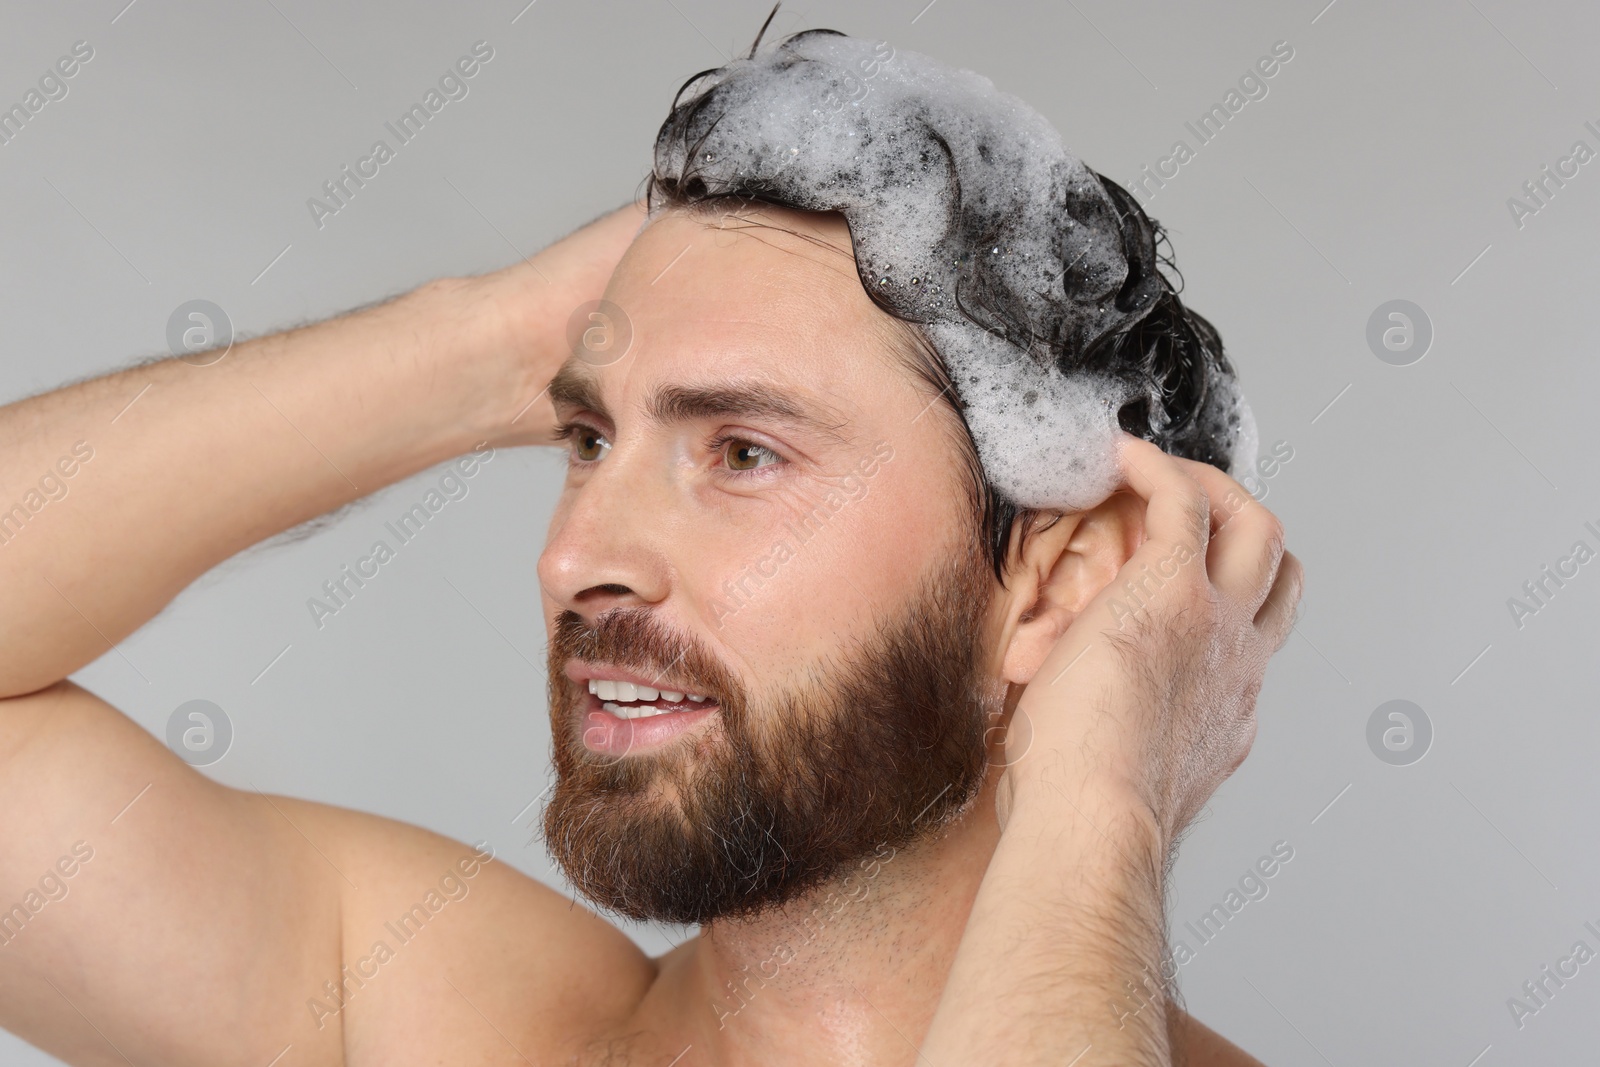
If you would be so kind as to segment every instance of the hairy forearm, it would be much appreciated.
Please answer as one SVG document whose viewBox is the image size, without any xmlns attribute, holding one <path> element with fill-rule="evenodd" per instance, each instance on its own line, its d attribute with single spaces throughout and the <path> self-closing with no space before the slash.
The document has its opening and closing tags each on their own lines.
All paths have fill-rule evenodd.
<svg viewBox="0 0 1600 1067">
<path fill-rule="evenodd" d="M 210 567 L 258 541 L 473 448 L 511 420 L 521 391 L 555 370 L 559 353 L 522 355 L 527 374 L 507 377 L 503 362 L 472 358 L 471 345 L 491 343 L 487 320 L 491 302 L 478 296 L 483 282 L 445 280 L 359 312 L 235 345 L 225 358 L 203 367 L 173 359 L 117 373 L 0 408 L 0 509 L 0 637 L 0 697 L 30 692 L 57 681 L 108 650 Z"/>
<path fill-rule="evenodd" d="M 1008 1065 L 1059 1064 L 1141 1066 L 1171 1063 L 1165 1000 L 1157 978 L 1164 941 L 1162 888 L 1163 848 L 1151 824 L 1136 809 L 1091 786 L 1063 786 L 1055 780 L 1020 789 L 981 884 L 945 988 L 921 1051 L 936 1067 L 977 1062 Z"/>
<path fill-rule="evenodd" d="M 482 276 L 435 281 L 394 300 L 320 323 L 244 342 L 206 367 L 169 359 L 0 407 L 0 698 L 33 692 L 64 678 L 141 625 L 197 576 L 245 547 L 484 443 L 507 446 L 549 443 L 555 413 L 543 389 L 568 354 L 567 322 L 577 308 L 599 295 L 644 218 L 643 204 L 630 203 L 597 219 L 530 258 Z"/>
</svg>

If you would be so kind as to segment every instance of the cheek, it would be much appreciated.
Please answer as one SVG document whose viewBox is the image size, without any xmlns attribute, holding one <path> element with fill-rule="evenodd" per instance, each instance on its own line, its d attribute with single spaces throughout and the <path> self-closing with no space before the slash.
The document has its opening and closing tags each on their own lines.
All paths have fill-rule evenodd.
<svg viewBox="0 0 1600 1067">
<path fill-rule="evenodd" d="M 842 635 L 860 632 L 874 618 L 888 617 L 902 604 L 940 546 L 928 532 L 948 528 L 949 519 L 931 514 L 927 500 L 883 479 L 852 497 L 842 490 L 830 502 L 820 487 L 780 498 L 773 506 L 756 507 L 717 526 L 685 550 L 683 579 L 692 582 L 704 614 L 708 636 L 743 657 L 763 674 L 810 665 L 823 653 L 838 649 Z"/>
</svg>

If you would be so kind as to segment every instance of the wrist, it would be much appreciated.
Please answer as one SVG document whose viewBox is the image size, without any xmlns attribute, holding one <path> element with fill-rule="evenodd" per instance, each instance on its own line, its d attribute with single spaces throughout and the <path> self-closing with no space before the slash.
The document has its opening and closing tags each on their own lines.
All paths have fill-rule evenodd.
<svg viewBox="0 0 1600 1067">
<path fill-rule="evenodd" d="M 482 276 L 439 278 L 407 294 L 411 312 L 422 324 L 419 333 L 426 338 L 431 372 L 439 383 L 447 383 L 467 447 L 486 441 L 498 447 L 546 443 L 554 412 L 543 392 L 567 353 L 558 345 L 564 323 L 553 325 L 549 298 L 536 272 L 524 261 Z"/>
<path fill-rule="evenodd" d="M 1171 841 L 1147 796 L 1127 777 L 1102 768 L 1090 769 L 1052 753 L 1036 753 L 1040 758 L 1012 766 L 1001 779 L 999 805 L 1002 810 L 1002 837 L 1027 837 L 1075 852 L 1085 845 L 1091 851 L 1106 847 L 1160 876 Z"/>
<path fill-rule="evenodd" d="M 442 286 L 453 302 L 464 342 L 459 358 L 487 372 L 483 411 L 485 435 L 493 445 L 551 444 L 550 433 L 557 419 L 544 389 L 573 350 L 567 331 L 576 312 L 602 297 L 612 273 L 646 217 L 642 203 L 634 202 L 603 215 L 525 260 L 482 275 L 446 280 Z"/>
</svg>

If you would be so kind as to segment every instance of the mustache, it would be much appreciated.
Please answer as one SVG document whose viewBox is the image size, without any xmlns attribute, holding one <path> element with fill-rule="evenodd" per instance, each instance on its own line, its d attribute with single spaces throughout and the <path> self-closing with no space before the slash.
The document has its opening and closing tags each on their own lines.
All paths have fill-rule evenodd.
<svg viewBox="0 0 1600 1067">
<path fill-rule="evenodd" d="M 616 608 L 598 615 L 592 628 L 576 611 L 564 610 L 557 615 L 550 637 L 552 659 L 562 664 L 573 658 L 613 665 L 646 677 L 664 679 L 683 684 L 690 692 L 703 693 L 734 704 L 744 696 L 737 678 L 703 644 L 691 636 L 678 634 L 647 608 Z"/>
</svg>

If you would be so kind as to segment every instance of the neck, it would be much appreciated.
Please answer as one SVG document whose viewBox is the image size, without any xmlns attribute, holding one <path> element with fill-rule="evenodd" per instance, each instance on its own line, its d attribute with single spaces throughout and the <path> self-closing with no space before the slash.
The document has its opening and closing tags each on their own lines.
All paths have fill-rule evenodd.
<svg viewBox="0 0 1600 1067">
<path fill-rule="evenodd" d="M 999 768 L 993 768 L 981 791 L 957 821 L 902 850 L 883 846 L 847 873 L 806 896 L 750 920 L 711 922 L 695 937 L 661 959 L 660 983 L 674 988 L 669 998 L 696 1037 L 701 1062 L 783 1064 L 912 1064 L 941 994 L 980 883 L 1000 833 L 993 808 Z"/>
</svg>

